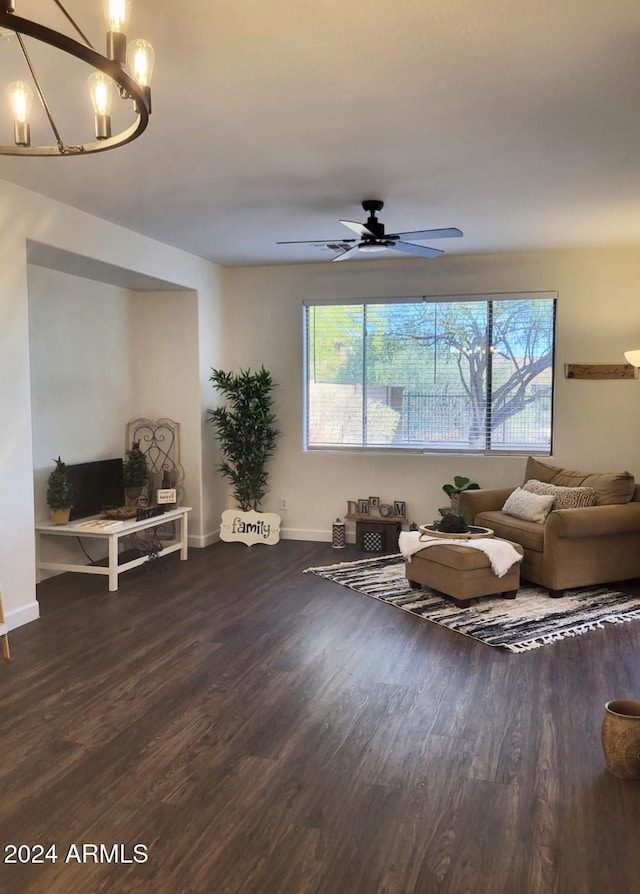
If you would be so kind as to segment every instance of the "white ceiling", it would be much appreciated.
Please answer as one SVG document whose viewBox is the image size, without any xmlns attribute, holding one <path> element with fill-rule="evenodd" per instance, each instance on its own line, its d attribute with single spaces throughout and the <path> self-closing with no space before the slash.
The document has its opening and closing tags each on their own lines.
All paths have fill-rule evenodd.
<svg viewBox="0 0 640 894">
<path fill-rule="evenodd" d="M 154 44 L 157 56 L 151 123 L 146 133 L 130 146 L 84 158 L 0 158 L 0 177 L 224 265 L 273 264 L 329 260 L 334 253 L 309 246 L 277 246 L 277 240 L 334 239 L 351 235 L 337 220 L 365 220 L 360 204 L 367 197 L 386 201 L 381 218 L 389 231 L 458 226 L 465 237 L 434 243 L 448 252 L 504 251 L 513 249 L 640 242 L 640 4 L 633 0 L 345 0 L 218 0 L 136 0 L 128 37 L 145 36 Z M 101 51 L 104 31 L 99 0 L 67 0 L 65 5 Z M 9 54 L 11 40 L 0 43 L 1 78 L 25 77 Z M 42 16 L 52 0 L 16 0 L 16 12 L 26 17 Z M 0 128 L 0 142 L 12 141 L 9 116 Z M 34 121 L 34 142 L 50 142 L 50 137 Z M 88 110 L 86 138 L 92 139 L 92 114 Z"/>
</svg>

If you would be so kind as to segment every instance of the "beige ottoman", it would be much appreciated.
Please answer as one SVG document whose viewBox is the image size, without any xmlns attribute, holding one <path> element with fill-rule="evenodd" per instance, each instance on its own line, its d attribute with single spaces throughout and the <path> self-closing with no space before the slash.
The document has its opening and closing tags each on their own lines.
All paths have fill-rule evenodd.
<svg viewBox="0 0 640 894">
<path fill-rule="evenodd" d="M 444 540 L 442 544 L 431 546 L 414 554 L 405 564 L 405 575 L 413 589 L 424 585 L 450 596 L 458 607 L 465 607 L 470 600 L 484 595 L 499 594 L 506 598 L 515 599 L 518 590 L 520 577 L 520 563 L 515 563 L 503 577 L 499 578 L 494 574 L 488 556 L 480 550 L 465 546 L 448 544 Z M 524 550 L 519 544 L 508 541 L 521 556 Z"/>
</svg>

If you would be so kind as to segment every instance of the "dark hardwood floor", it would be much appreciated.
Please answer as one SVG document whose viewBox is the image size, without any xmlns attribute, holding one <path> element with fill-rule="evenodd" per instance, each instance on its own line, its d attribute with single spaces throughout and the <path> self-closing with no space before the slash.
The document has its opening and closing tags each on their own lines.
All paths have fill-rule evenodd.
<svg viewBox="0 0 640 894">
<path fill-rule="evenodd" d="M 151 892 L 237 894 L 631 894 L 640 890 L 640 783 L 617 780 L 606 771 L 599 740 L 604 703 L 612 697 L 640 697 L 640 622 L 615 625 L 521 655 L 506 654 L 302 571 L 305 567 L 360 557 L 353 546 L 339 552 L 324 544 L 285 541 L 274 547 L 221 544 L 191 552 L 188 563 L 168 556 L 163 574 L 149 575 L 144 567 L 121 576 L 119 592 L 109 595 L 105 579 L 66 574 L 40 585 L 41 620 L 11 633 L 12 660 L 1 662 L 0 841 L 4 860 L 10 844 L 57 846 L 57 862 L 0 866 L 0 891 L 63 894 Z M 110 863 L 78 862 L 70 845 L 105 844 L 108 856 L 134 860 L 134 845 L 145 845 L 148 861 Z"/>
</svg>

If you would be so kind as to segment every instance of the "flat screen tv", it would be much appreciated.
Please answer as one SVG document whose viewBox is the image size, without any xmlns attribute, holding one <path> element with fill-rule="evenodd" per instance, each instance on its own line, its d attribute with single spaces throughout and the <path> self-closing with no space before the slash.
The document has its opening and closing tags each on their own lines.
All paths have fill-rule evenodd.
<svg viewBox="0 0 640 894">
<path fill-rule="evenodd" d="M 99 514 L 104 509 L 122 506 L 125 501 L 123 467 L 122 457 L 67 466 L 69 477 L 73 491 L 73 498 L 74 502 L 70 515 L 71 520 L 83 518 Z"/>
</svg>

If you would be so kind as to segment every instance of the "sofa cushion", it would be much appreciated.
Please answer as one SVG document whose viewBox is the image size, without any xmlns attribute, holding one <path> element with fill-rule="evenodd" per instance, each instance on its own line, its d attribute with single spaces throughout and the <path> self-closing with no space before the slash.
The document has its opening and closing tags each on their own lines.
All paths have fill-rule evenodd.
<svg viewBox="0 0 640 894">
<path fill-rule="evenodd" d="M 553 509 L 567 509 L 594 506 L 596 502 L 595 490 L 591 487 L 563 487 L 542 482 L 534 479 L 526 482 L 523 486 L 523 490 L 540 495 L 554 495 Z"/>
<path fill-rule="evenodd" d="M 544 525 L 546 518 L 553 506 L 555 499 L 555 494 L 545 495 L 533 493 L 522 488 L 516 488 L 503 505 L 502 512 L 522 519 Z"/>
<path fill-rule="evenodd" d="M 497 537 L 519 543 L 526 549 L 539 553 L 543 552 L 545 526 L 508 515 L 498 510 L 489 510 L 475 515 L 474 524 L 490 528 Z"/>
<path fill-rule="evenodd" d="M 596 496 L 596 505 L 606 505 L 627 503 L 633 499 L 635 487 L 634 477 L 627 471 L 615 473 L 592 473 L 576 471 L 553 466 L 530 456 L 527 461 L 525 473 L 525 482 L 532 479 L 559 486 L 570 487 L 590 487 L 594 489 Z"/>
</svg>

